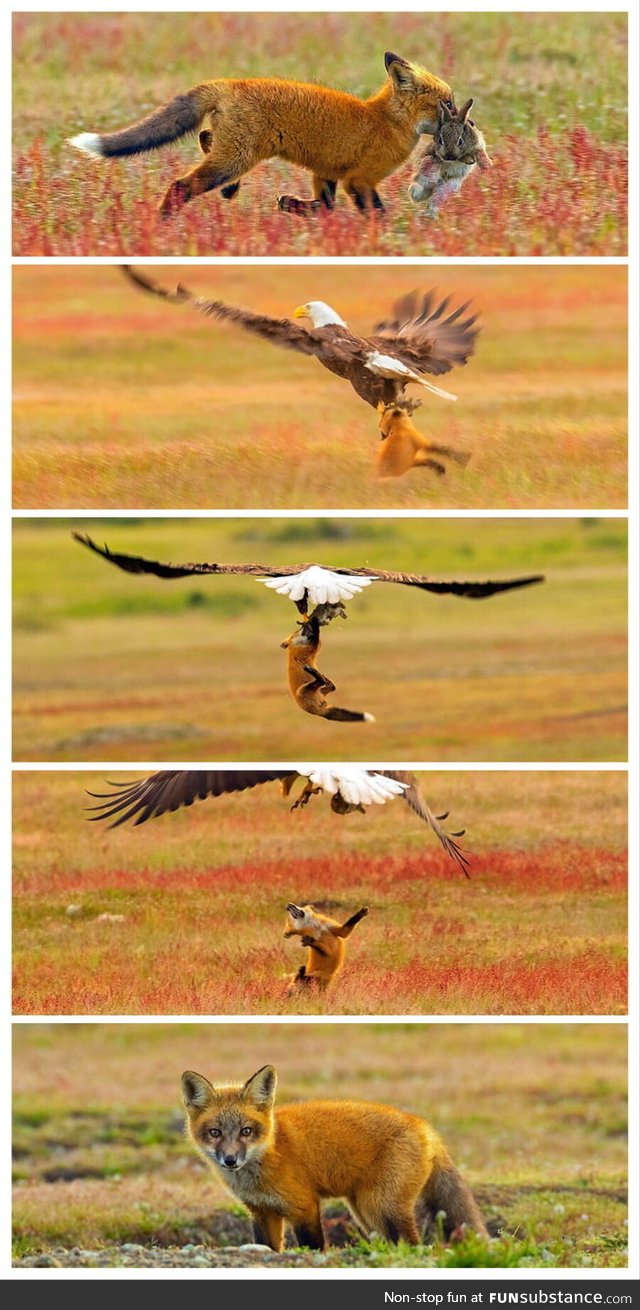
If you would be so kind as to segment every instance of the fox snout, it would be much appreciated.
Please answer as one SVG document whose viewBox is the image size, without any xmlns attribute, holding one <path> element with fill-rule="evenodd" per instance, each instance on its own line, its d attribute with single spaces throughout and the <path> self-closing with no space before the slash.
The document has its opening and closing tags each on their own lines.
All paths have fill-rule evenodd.
<svg viewBox="0 0 640 1310">
<path fill-rule="evenodd" d="M 288 903 L 286 907 L 287 911 L 291 916 L 293 918 L 297 920 L 305 918 L 305 914 L 304 910 L 292 903 Z"/>
</svg>

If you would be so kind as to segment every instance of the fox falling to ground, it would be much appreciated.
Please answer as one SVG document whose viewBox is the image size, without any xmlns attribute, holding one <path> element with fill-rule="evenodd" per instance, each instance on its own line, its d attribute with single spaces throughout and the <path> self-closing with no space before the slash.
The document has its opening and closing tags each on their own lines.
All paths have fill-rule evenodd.
<svg viewBox="0 0 640 1310">
<path fill-rule="evenodd" d="M 346 949 L 344 943 L 361 920 L 369 914 L 368 907 L 363 907 L 343 923 L 322 914 L 311 905 L 299 906 L 291 902 L 287 906 L 287 915 L 284 937 L 288 939 L 294 936 L 300 937 L 301 943 L 307 950 L 306 961 L 295 974 L 289 976 L 288 995 L 302 988 L 311 987 L 323 991 L 327 989 L 344 967 Z"/>
<path fill-rule="evenodd" d="M 321 1199 L 345 1198 L 359 1233 L 369 1239 L 375 1232 L 393 1243 L 404 1241 L 417 1246 L 421 1238 L 420 1227 L 440 1216 L 446 1237 L 468 1228 L 484 1236 L 488 1233 L 474 1197 L 454 1165 L 441 1138 L 425 1119 L 390 1106 L 358 1101 L 312 1101 L 275 1108 L 276 1071 L 267 1064 L 243 1084 L 214 1085 L 193 1071 L 183 1073 L 182 1086 L 189 1136 L 198 1151 L 233 1197 L 247 1206 L 253 1219 L 255 1241 L 282 1251 L 286 1223 L 292 1226 L 298 1245 L 320 1250 L 325 1246 L 320 1210 Z"/>
<path fill-rule="evenodd" d="M 388 78 L 380 90 L 366 100 L 332 88 L 275 78 L 232 79 L 224 78 L 202 82 L 139 121 L 119 131 L 107 133 L 82 132 L 69 142 L 84 153 L 105 158 L 125 157 L 152 151 L 197 131 L 204 159 L 187 174 L 171 183 L 159 210 L 166 219 L 199 195 L 218 188 L 225 201 L 237 195 L 242 177 L 263 160 L 280 158 L 313 173 L 313 201 L 286 196 L 279 197 L 280 208 L 287 212 L 310 212 L 333 209 L 338 183 L 361 211 L 384 208 L 376 187 L 407 160 L 422 134 L 435 132 L 440 100 L 455 108 L 450 86 L 440 78 L 388 51 L 383 58 Z"/>
</svg>

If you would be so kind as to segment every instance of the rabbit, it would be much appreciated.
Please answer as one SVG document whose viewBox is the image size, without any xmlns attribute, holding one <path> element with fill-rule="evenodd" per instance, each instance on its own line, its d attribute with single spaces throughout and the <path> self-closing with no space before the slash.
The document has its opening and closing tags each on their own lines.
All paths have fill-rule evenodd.
<svg viewBox="0 0 640 1310">
<path fill-rule="evenodd" d="M 433 142 L 425 152 L 409 189 L 409 195 L 414 204 L 427 200 L 426 212 L 428 217 L 437 217 L 440 209 L 449 198 L 460 190 L 469 175 L 478 165 L 483 171 L 493 166 L 487 151 L 483 135 L 468 116 L 474 101 L 470 98 L 459 111 L 452 110 L 443 100 L 439 102 L 438 121 Z"/>
</svg>

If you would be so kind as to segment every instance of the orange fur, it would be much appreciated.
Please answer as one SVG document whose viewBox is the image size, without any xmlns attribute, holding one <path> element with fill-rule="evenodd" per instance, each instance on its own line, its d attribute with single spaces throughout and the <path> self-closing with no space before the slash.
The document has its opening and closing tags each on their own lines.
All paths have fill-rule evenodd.
<svg viewBox="0 0 640 1310">
<path fill-rule="evenodd" d="M 204 160 L 169 187 L 160 209 L 165 216 L 202 193 L 220 187 L 229 199 L 237 191 L 240 179 L 261 161 L 276 157 L 312 172 L 315 203 L 332 209 L 336 183 L 340 183 L 359 207 L 381 206 L 375 190 L 379 182 L 407 160 L 422 133 L 435 131 L 440 99 L 452 104 L 452 91 L 446 82 L 395 55 L 385 55 L 388 78 L 380 90 L 366 100 L 333 88 L 274 78 L 235 79 L 223 78 L 201 83 L 137 123 L 118 132 L 97 136 L 91 152 L 110 157 L 135 154 L 159 147 L 199 128 Z"/>
<path fill-rule="evenodd" d="M 318 620 L 312 615 L 300 624 L 294 633 L 280 644 L 288 653 L 288 677 L 290 690 L 299 708 L 305 712 L 332 720 L 349 722 L 371 720 L 371 715 L 329 706 L 326 697 L 335 691 L 335 684 L 316 669 L 314 663 L 320 648 L 320 626 Z"/>
<path fill-rule="evenodd" d="M 344 966 L 346 950 L 345 942 L 362 918 L 369 913 L 365 906 L 343 924 L 320 913 L 310 905 L 299 907 L 291 904 L 288 908 L 284 937 L 299 936 L 307 950 L 306 962 L 297 973 L 290 976 L 288 992 L 294 992 L 302 986 L 311 984 L 325 991 Z"/>
<path fill-rule="evenodd" d="M 414 468 L 430 468 L 441 476 L 445 473 L 445 467 L 432 456 L 437 454 L 453 459 L 462 464 L 466 464 L 469 457 L 467 453 L 433 443 L 423 436 L 414 425 L 405 407 L 394 403 L 387 405 L 382 401 L 378 403 L 379 425 L 382 439 L 375 456 L 374 475 L 378 478 L 399 477 Z"/>
<path fill-rule="evenodd" d="M 183 1075 L 183 1093 L 190 1139 L 235 1198 L 247 1206 L 254 1220 L 255 1239 L 278 1251 L 283 1247 L 285 1222 L 292 1225 L 298 1244 L 318 1249 L 325 1247 L 319 1205 L 324 1198 L 344 1197 L 363 1236 L 376 1232 L 393 1242 L 403 1240 L 416 1245 L 420 1240 L 418 1221 L 444 1211 L 444 1231 L 449 1235 L 465 1225 L 485 1235 L 486 1229 L 473 1197 L 454 1167 L 442 1140 L 426 1120 L 390 1106 L 354 1101 L 314 1101 L 274 1108 L 276 1073 L 268 1064 L 243 1085 L 215 1086 L 192 1071 Z"/>
</svg>

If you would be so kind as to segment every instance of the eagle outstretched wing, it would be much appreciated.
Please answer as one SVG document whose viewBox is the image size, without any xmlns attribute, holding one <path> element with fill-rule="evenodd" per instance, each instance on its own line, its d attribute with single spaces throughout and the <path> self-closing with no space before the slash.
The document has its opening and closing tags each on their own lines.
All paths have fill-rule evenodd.
<svg viewBox="0 0 640 1310">
<path fill-rule="evenodd" d="M 171 303 L 187 304 L 205 316 L 230 321 L 247 330 L 261 336 L 274 344 L 312 356 L 320 355 L 326 347 L 322 340 L 315 337 L 313 332 L 286 318 L 278 318 L 235 307 L 218 300 L 210 300 L 195 296 L 179 283 L 174 292 L 165 288 L 155 281 L 128 265 L 121 265 L 123 272 L 136 286 Z"/>
<path fill-rule="evenodd" d="M 245 790 L 270 781 L 300 776 L 294 770 L 215 770 L 209 771 L 187 770 L 183 771 L 159 771 L 145 779 L 133 782 L 107 782 L 113 790 L 108 793 L 86 793 L 93 798 L 100 801 L 99 805 L 87 807 L 96 812 L 91 817 L 91 822 L 114 818 L 109 826 L 114 828 L 131 819 L 138 825 L 166 813 L 190 806 L 197 800 Z"/>
<path fill-rule="evenodd" d="M 86 793 L 100 803 L 88 807 L 91 823 L 111 819 L 110 829 L 132 820 L 135 827 L 166 813 L 190 806 L 197 800 L 246 790 L 271 781 L 309 777 L 298 770 L 239 770 L 159 771 L 144 779 L 132 782 L 107 782 L 112 791 L 105 793 Z M 401 796 L 417 816 L 431 828 L 446 852 L 458 865 L 467 878 L 469 861 L 452 837 L 463 836 L 462 831 L 449 836 L 440 824 L 445 816 L 436 817 L 422 796 L 414 773 L 389 770 L 366 770 L 365 773 L 380 780 L 380 776 L 393 779 L 403 785 Z M 350 795 L 345 781 L 343 788 L 346 800 L 357 799 Z"/>
<path fill-rule="evenodd" d="M 402 794 L 402 798 L 422 821 L 427 823 L 438 839 L 449 856 L 456 861 L 465 876 L 469 878 L 468 868 L 470 861 L 453 838 L 464 836 L 464 829 L 449 835 L 442 826 L 442 821 L 447 818 L 447 814 L 436 816 L 429 807 L 418 787 L 415 775 L 411 772 L 382 770 L 385 775 L 405 784 L 405 789 Z"/>
<path fill-rule="evenodd" d="M 170 579 L 196 575 L 246 575 L 270 577 L 292 576 L 314 567 L 309 563 L 289 566 L 273 566 L 249 563 L 238 564 L 218 563 L 190 563 L 178 565 L 149 560 L 142 557 L 112 552 L 107 546 L 99 547 L 88 535 L 73 531 L 73 538 L 114 565 L 127 572 L 152 575 L 165 579 Z M 415 587 L 436 594 L 449 594 L 467 598 L 479 599 L 512 589 L 520 588 L 544 581 L 544 575 L 531 575 L 515 579 L 487 581 L 437 581 L 424 576 L 367 568 L 354 568 L 332 567 L 331 571 L 339 575 L 361 577 Z"/>
<path fill-rule="evenodd" d="M 465 364 L 474 351 L 479 329 L 476 325 L 478 315 L 464 316 L 471 302 L 466 302 L 447 314 L 451 301 L 451 296 L 438 303 L 434 290 L 429 290 L 422 296 L 415 290 L 393 304 L 391 318 L 378 323 L 368 341 L 377 350 L 391 354 L 418 372 L 438 375 L 448 372 L 455 366 Z"/>
</svg>

